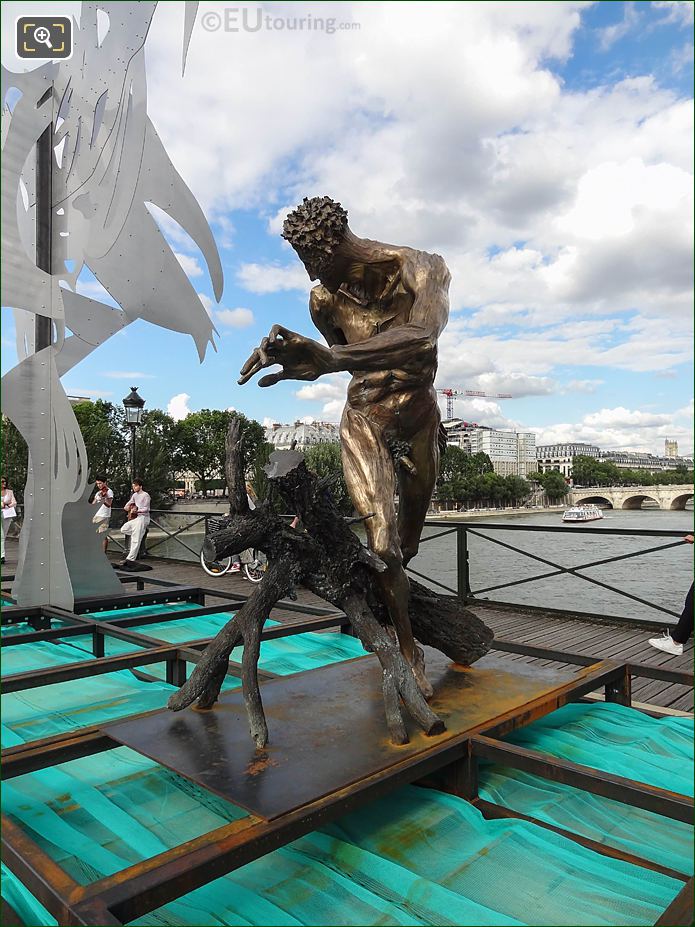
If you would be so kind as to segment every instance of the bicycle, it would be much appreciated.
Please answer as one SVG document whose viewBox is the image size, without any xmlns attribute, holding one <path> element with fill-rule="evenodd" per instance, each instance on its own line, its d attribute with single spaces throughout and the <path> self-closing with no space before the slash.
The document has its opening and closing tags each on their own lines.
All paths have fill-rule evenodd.
<svg viewBox="0 0 695 927">
<path fill-rule="evenodd" d="M 268 563 L 266 555 L 260 550 L 251 548 L 242 552 L 240 556 L 246 578 L 253 583 L 260 583 L 262 580 L 268 568 Z"/>
<path fill-rule="evenodd" d="M 241 553 L 240 558 L 246 578 L 253 583 L 261 582 L 267 569 L 267 558 L 262 551 L 249 548 Z M 200 558 L 201 566 L 208 575 L 215 577 L 224 575 L 230 571 L 233 561 L 232 556 L 211 560 L 206 558 L 203 550 L 201 550 Z M 206 534 L 218 531 L 228 526 L 228 516 L 214 516 L 206 519 Z"/>
</svg>

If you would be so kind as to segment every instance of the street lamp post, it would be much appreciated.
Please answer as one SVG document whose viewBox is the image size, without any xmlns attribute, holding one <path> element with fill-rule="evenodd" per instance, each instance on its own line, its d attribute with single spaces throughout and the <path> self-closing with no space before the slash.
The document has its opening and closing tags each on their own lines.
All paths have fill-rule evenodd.
<svg viewBox="0 0 695 927">
<path fill-rule="evenodd" d="M 123 404 L 126 414 L 126 423 L 131 431 L 130 460 L 130 473 L 131 483 L 135 476 L 135 437 L 137 428 L 142 424 L 142 418 L 145 401 L 137 392 L 138 387 L 131 387 L 131 391 L 128 396 L 123 399 Z"/>
</svg>

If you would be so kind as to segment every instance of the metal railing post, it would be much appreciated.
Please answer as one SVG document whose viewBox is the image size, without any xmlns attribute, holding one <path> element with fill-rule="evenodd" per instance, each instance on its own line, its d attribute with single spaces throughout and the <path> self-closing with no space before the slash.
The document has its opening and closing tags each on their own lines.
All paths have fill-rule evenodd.
<svg viewBox="0 0 695 927">
<path fill-rule="evenodd" d="M 605 686 L 605 701 L 625 705 L 629 707 L 631 704 L 631 678 L 628 666 L 622 666 L 623 673 L 621 677 Z"/>
<path fill-rule="evenodd" d="M 470 594 L 469 571 L 469 558 L 466 526 L 462 525 L 456 525 L 456 543 L 457 565 L 457 590 L 458 596 L 465 604 Z"/>
</svg>

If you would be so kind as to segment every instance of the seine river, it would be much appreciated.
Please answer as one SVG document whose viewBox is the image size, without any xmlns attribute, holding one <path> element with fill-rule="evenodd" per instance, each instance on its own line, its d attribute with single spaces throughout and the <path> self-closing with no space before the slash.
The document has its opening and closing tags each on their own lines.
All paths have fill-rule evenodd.
<svg viewBox="0 0 695 927">
<path fill-rule="evenodd" d="M 576 567 L 582 564 L 670 543 L 674 539 L 607 535 L 604 529 L 671 530 L 683 535 L 692 531 L 693 510 L 667 511 L 644 509 L 636 511 L 606 510 L 604 519 L 579 526 L 568 526 L 562 533 L 486 530 L 486 525 L 533 526 L 562 526 L 561 512 L 536 512 L 520 515 L 495 514 L 489 517 L 462 517 L 455 519 L 473 530 L 564 567 Z M 680 613 L 692 576 L 692 546 L 683 544 L 678 547 L 591 568 L 585 572 L 592 578 L 627 591 L 641 598 Z M 480 594 L 484 597 L 509 602 L 668 622 L 674 620 L 656 610 L 624 598 L 613 592 L 567 574 Z M 551 571 L 551 567 L 469 533 L 470 586 L 474 592 L 493 586 Z M 456 538 L 451 534 L 422 543 L 420 552 L 410 566 L 451 588 L 456 588 Z M 155 555 L 195 561 L 203 539 L 203 525 L 199 524 L 182 536 L 192 549 L 188 550 L 175 541 L 167 540 L 153 551 Z M 169 513 L 163 518 L 170 530 L 181 527 L 200 511 L 212 510 L 211 499 L 186 507 L 189 513 L 186 520 Z M 441 532 L 445 528 L 425 527 L 423 537 Z M 155 529 L 150 532 L 153 542 L 164 537 Z M 446 525 L 454 525 L 454 519 L 448 519 Z"/>
<path fill-rule="evenodd" d="M 643 509 L 638 511 L 606 510 L 602 520 L 583 524 L 581 532 L 571 525 L 563 532 L 485 530 L 486 524 L 518 526 L 562 526 L 561 512 L 532 513 L 523 515 L 460 518 L 456 520 L 475 531 L 564 567 L 576 567 L 582 564 L 670 543 L 678 539 L 607 535 L 604 529 L 668 530 L 686 534 L 693 531 L 693 510 L 667 511 Z M 680 613 L 685 595 L 692 580 L 693 548 L 687 543 L 677 547 L 591 568 L 585 571 L 588 576 Z M 571 575 L 565 574 L 481 594 L 487 599 L 628 617 L 644 620 L 674 620 L 653 609 L 624 598 L 617 594 Z M 470 585 L 473 591 L 551 571 L 551 567 L 468 533 Z M 456 588 L 456 558 L 454 537 L 450 535 L 422 543 L 420 552 L 410 566 L 450 587 Z M 427 527 L 422 537 L 439 533 L 443 528 Z"/>
</svg>

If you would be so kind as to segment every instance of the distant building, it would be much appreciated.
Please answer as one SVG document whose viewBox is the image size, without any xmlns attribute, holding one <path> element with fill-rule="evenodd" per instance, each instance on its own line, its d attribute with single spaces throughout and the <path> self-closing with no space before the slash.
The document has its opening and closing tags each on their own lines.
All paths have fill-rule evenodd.
<svg viewBox="0 0 695 927">
<path fill-rule="evenodd" d="M 443 423 L 447 436 L 447 444 L 460 447 L 469 454 L 483 453 L 489 456 L 495 472 L 502 476 L 514 475 L 524 477 L 536 470 L 535 433 L 499 430 L 458 419 L 454 419 Z"/>
<path fill-rule="evenodd" d="M 88 397 L 72 396 L 67 396 L 67 398 L 72 407 L 81 403 L 87 402 L 92 403 L 93 399 Z"/>
<path fill-rule="evenodd" d="M 675 456 L 668 456 L 662 457 L 645 452 L 611 451 L 601 451 L 600 458 L 602 462 L 611 463 L 622 469 L 645 470 L 651 472 L 658 472 L 677 469 L 679 466 L 689 468 L 689 459 Z"/>
<path fill-rule="evenodd" d="M 670 458 L 678 458 L 678 444 L 677 440 L 671 440 L 667 438 L 664 443 L 665 447 L 665 457 Z"/>
<path fill-rule="evenodd" d="M 541 445 L 536 448 L 536 459 L 537 469 L 539 473 L 554 471 L 560 472 L 567 479 L 571 478 L 574 458 L 578 456 L 585 456 L 599 458 L 601 452 L 597 446 L 579 442 L 548 445 Z"/>
<path fill-rule="evenodd" d="M 312 446 L 327 443 L 338 443 L 340 439 L 339 426 L 335 423 L 320 422 L 306 423 L 297 421 L 292 424 L 283 424 L 275 423 L 266 430 L 265 438 L 267 442 L 273 444 L 277 450 L 290 449 L 295 441 L 296 450 L 303 451 Z"/>
</svg>

